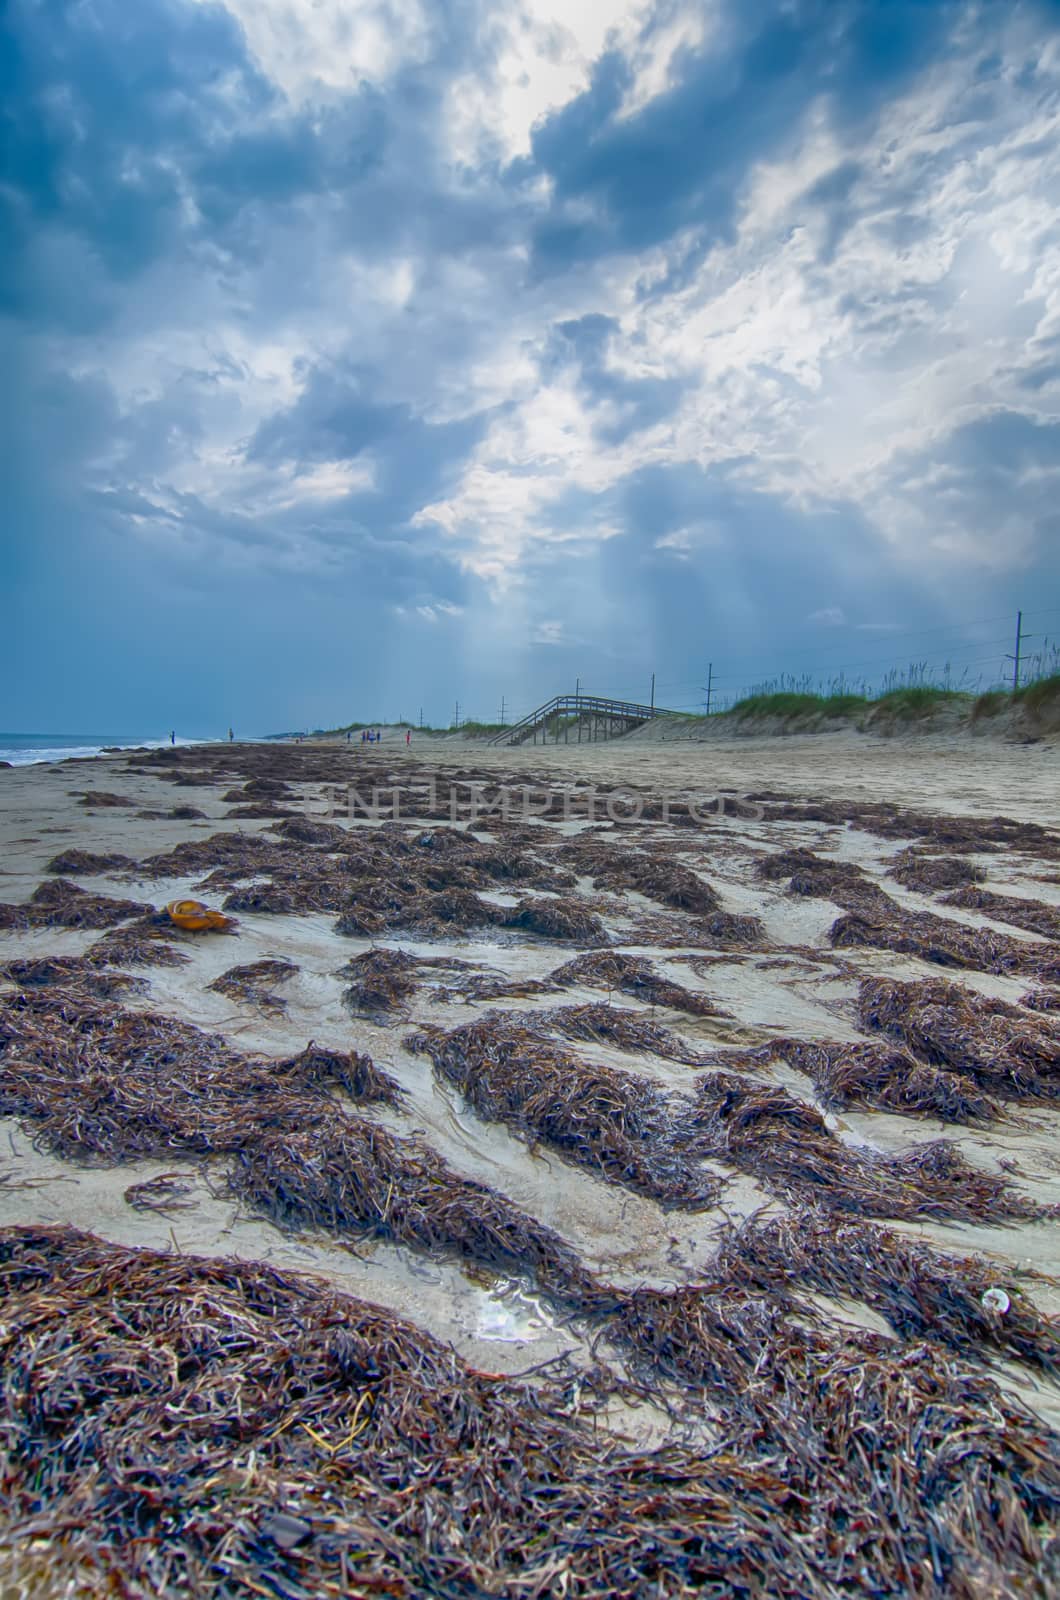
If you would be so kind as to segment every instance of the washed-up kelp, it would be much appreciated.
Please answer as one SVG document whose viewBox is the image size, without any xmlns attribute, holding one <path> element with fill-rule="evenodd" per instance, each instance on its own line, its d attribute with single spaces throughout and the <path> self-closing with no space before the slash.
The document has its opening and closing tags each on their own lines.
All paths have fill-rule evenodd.
<svg viewBox="0 0 1060 1600">
<path fill-rule="evenodd" d="M 909 954 L 936 965 L 1037 978 L 1046 982 L 1060 982 L 1060 950 L 1054 946 L 1032 944 L 993 930 L 968 926 L 929 912 L 910 912 L 883 896 L 883 903 L 839 917 L 829 931 L 830 944 L 839 949 L 866 947 Z"/>
<path fill-rule="evenodd" d="M 967 1370 L 938 1343 L 899 1344 L 879 1335 L 853 1332 L 841 1339 L 825 1332 L 809 1307 L 778 1295 L 776 1285 L 795 1280 L 803 1254 L 802 1223 L 812 1235 L 816 1220 L 803 1215 L 789 1222 L 792 1274 L 775 1239 L 762 1249 L 762 1262 L 739 1257 L 728 1273 L 703 1286 L 616 1296 L 610 1308 L 611 1337 L 626 1347 L 636 1369 L 704 1392 L 726 1454 L 766 1461 L 789 1485 L 803 1527 L 824 1539 L 830 1554 L 828 1592 L 900 1597 L 1015 1593 L 1016 1573 L 1026 1571 L 1031 1593 L 1045 1566 L 1048 1530 L 1060 1505 L 1060 1439 L 1018 1405 L 1003 1398 L 992 1381 Z M 839 1229 L 826 1219 L 817 1221 L 822 1253 Z M 776 1281 L 763 1281 L 770 1258 L 777 1263 Z M 1013 1519 L 1003 1532 L 998 1518 Z"/>
<path fill-rule="evenodd" d="M 116 853 L 94 853 L 78 849 L 69 849 L 53 857 L 47 864 L 46 871 L 51 874 L 62 875 L 73 873 L 84 875 L 96 875 L 114 871 L 135 869 L 136 863 L 129 857 Z"/>
<path fill-rule="evenodd" d="M 66 879 L 60 878 L 40 884 L 28 901 L 20 904 L 0 904 L 0 929 L 23 929 L 49 927 L 100 929 L 109 928 L 151 908 L 141 903 L 93 894 Z"/>
<path fill-rule="evenodd" d="M 570 1040 L 604 1044 L 625 1051 L 639 1054 L 648 1052 L 663 1058 L 691 1065 L 702 1065 L 703 1055 L 672 1032 L 656 1023 L 643 1012 L 599 1002 L 525 1013 L 519 1021 L 528 1027 L 545 1028 L 558 1032 Z"/>
<path fill-rule="evenodd" d="M 69 791 L 74 796 L 80 796 L 79 803 L 83 807 L 107 809 L 112 808 L 131 808 L 137 803 L 127 797 L 104 791 Z"/>
<path fill-rule="evenodd" d="M 233 967 L 207 986 L 210 990 L 218 992 L 231 999 L 253 1005 L 269 1015 L 281 1015 L 286 1012 L 287 1004 L 284 998 L 272 992 L 272 985 L 289 981 L 299 970 L 298 965 L 285 959 L 265 958 L 258 961 Z"/>
<path fill-rule="evenodd" d="M 650 1454 L 621 1447 L 577 1413 L 566 1417 L 554 1391 L 476 1374 L 449 1347 L 382 1310 L 265 1266 L 127 1250 L 70 1229 L 35 1228 L 0 1234 L 0 1291 L 7 1337 L 2 1420 L 11 1453 L 3 1531 L 11 1577 L 38 1573 L 37 1593 L 251 1596 L 368 1596 L 577 1600 L 639 1595 L 674 1600 L 691 1593 L 827 1600 L 837 1566 L 850 1568 L 850 1594 L 879 1594 L 885 1551 L 872 1528 L 828 1537 L 811 1526 L 798 1499 L 768 1464 L 671 1445 Z M 1000 1464 L 984 1481 L 1002 1510 L 1017 1509 L 1005 1538 L 992 1521 L 983 1537 L 1021 1574 L 1037 1550 L 1024 1548 L 1031 1501 L 1015 1470 L 1003 1481 Z M 954 1549 L 947 1482 L 937 1497 L 938 1546 L 948 1563 Z M 1014 1440 L 1028 1433 L 1028 1421 L 1005 1412 Z"/>
<path fill-rule="evenodd" d="M 1014 1100 L 1060 1098 L 1060 1027 L 1045 1016 L 1037 1016 L 1001 1000 L 982 996 L 942 979 L 905 982 L 888 979 L 868 979 L 860 985 L 858 1007 L 861 1025 L 887 1033 L 924 1060 L 970 1078 L 995 1097 Z"/>
<path fill-rule="evenodd" d="M 620 992 L 648 1003 L 707 1017 L 724 1017 L 729 1015 L 721 1010 L 704 994 L 689 989 L 657 974 L 648 958 L 608 951 L 581 955 L 552 972 L 548 983 L 559 987 L 585 986 Z"/>
<path fill-rule="evenodd" d="M 1042 1216 L 1042 1208 L 1019 1194 L 1008 1181 L 969 1165 L 954 1145 L 942 1140 L 896 1156 L 885 1156 L 846 1145 L 829 1130 L 819 1110 L 781 1090 L 722 1072 L 709 1074 L 697 1082 L 699 1134 L 694 1145 L 700 1154 L 739 1168 L 789 1203 L 866 1216 L 905 1218 L 937 1216 L 957 1220 L 1012 1220 Z"/>
<path fill-rule="evenodd" d="M 331 1082 L 355 1093 L 356 1060 L 348 1055 L 312 1048 L 298 1057 L 277 1060 L 241 1053 L 219 1037 L 170 1018 L 101 1005 L 57 990 L 0 995 L 0 1109 L 35 1122 L 37 1141 L 57 1154 L 113 1162 L 160 1156 L 177 1149 L 198 1153 L 230 1152 L 268 1126 L 306 1125 L 327 1114 L 333 1103 L 326 1090 Z"/>
<path fill-rule="evenodd" d="M 57 987 L 94 999 L 107 999 L 129 994 L 146 992 L 148 985 L 145 980 L 124 972 L 107 971 L 82 957 L 48 957 L 11 961 L 0 966 L 0 976 L 21 988 L 27 989 Z"/>
<path fill-rule="evenodd" d="M 407 1039 L 406 1048 L 427 1054 L 440 1077 L 457 1087 L 479 1117 L 504 1124 L 533 1145 L 543 1143 L 577 1165 L 666 1204 L 698 1209 L 715 1203 L 721 1186 L 683 1152 L 681 1112 L 652 1082 L 599 1064 L 586 1064 L 508 1016 L 495 1013 L 450 1032 L 430 1028 Z"/>
<path fill-rule="evenodd" d="M 333 1115 L 265 1130 L 236 1150 L 228 1181 L 231 1192 L 282 1227 L 320 1230 L 344 1239 L 372 1236 L 395 1241 L 436 1254 L 456 1256 L 509 1275 L 528 1276 L 559 1299 L 578 1302 L 593 1287 L 572 1249 L 551 1229 L 539 1223 L 492 1189 L 456 1174 L 430 1147 L 395 1135 L 363 1118 Z"/>
<path fill-rule="evenodd" d="M 1054 860 L 1060 852 L 1060 835 L 1038 824 L 1001 817 L 990 818 L 958 817 L 916 812 L 891 803 L 825 799 L 773 801 L 776 797 L 749 796 L 752 801 L 764 800 L 762 808 L 765 821 L 820 822 L 835 825 L 847 825 L 883 838 L 919 840 L 936 853 L 974 853 L 1016 849 Z"/>
<path fill-rule="evenodd" d="M 980 910 L 992 919 L 1060 941 L 1060 907 L 1027 898 L 997 894 L 987 890 L 972 887 L 962 889 L 943 897 L 942 903 L 968 910 Z"/>
<path fill-rule="evenodd" d="M 900 1338 L 939 1342 L 969 1358 L 993 1352 L 1051 1375 L 1060 1375 L 1060 1321 L 1043 1314 L 1013 1282 L 1013 1271 L 979 1258 L 948 1255 L 877 1225 L 806 1213 L 749 1222 L 723 1240 L 715 1271 L 724 1281 L 782 1295 L 791 1286 L 802 1285 L 841 1299 L 860 1300 L 885 1317 Z M 988 1291 L 1003 1287 L 1010 1302 L 1006 1312 L 994 1308 Z"/>
<path fill-rule="evenodd" d="M 341 975 L 353 980 L 344 992 L 343 1001 L 352 1014 L 369 1018 L 388 1018 L 404 1015 L 407 1010 L 407 1003 L 419 986 L 414 975 L 418 964 L 416 958 L 401 950 L 384 948 L 371 950 L 350 960 L 341 971 Z"/>
<path fill-rule="evenodd" d="M 964 857 L 929 857 L 914 849 L 907 849 L 898 856 L 888 875 L 907 889 L 928 893 L 959 889 L 980 882 L 984 872 Z"/>
<path fill-rule="evenodd" d="M 175 1172 L 159 1174 L 154 1178 L 128 1186 L 123 1193 L 123 1200 L 135 1210 L 148 1211 L 164 1214 L 173 1211 L 190 1209 L 195 1203 L 187 1198 L 194 1192 L 194 1184 L 188 1181 L 186 1173 Z"/>
<path fill-rule="evenodd" d="M 869 1042 L 835 1043 L 788 1039 L 773 1040 L 770 1049 L 810 1078 L 823 1105 L 839 1108 L 861 1107 L 905 1115 L 929 1115 L 954 1123 L 985 1123 L 1004 1117 L 1002 1104 L 964 1074 L 920 1061 L 906 1050 Z"/>
<path fill-rule="evenodd" d="M 357 1094 L 357 1058 L 314 1047 L 281 1062 L 243 1054 L 219 1037 L 167 1018 L 94 1006 L 65 995 L 24 993 L 0 997 L 0 1115 L 14 1115 L 33 1125 L 35 1143 L 60 1155 L 106 1165 L 140 1159 L 222 1155 L 231 1158 L 229 1181 L 232 1191 L 277 1222 L 329 1229 L 344 1239 L 368 1234 L 459 1256 L 514 1274 L 533 1273 L 542 1287 L 566 1294 L 582 1293 L 589 1281 L 565 1242 L 494 1191 L 455 1174 L 435 1152 L 341 1109 L 330 1092 L 332 1085 Z M 374 1083 L 386 1077 L 368 1063 Z"/>
<path fill-rule="evenodd" d="M 1034 1011 L 1050 1014 L 1060 1014 L 1060 992 L 1053 990 L 1031 991 L 1021 997 L 1020 1004 Z"/>
</svg>

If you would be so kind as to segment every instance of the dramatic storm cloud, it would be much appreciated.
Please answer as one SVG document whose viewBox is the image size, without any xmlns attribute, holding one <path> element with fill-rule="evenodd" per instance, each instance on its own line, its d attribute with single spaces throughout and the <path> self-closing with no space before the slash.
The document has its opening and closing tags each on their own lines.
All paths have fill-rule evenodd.
<svg viewBox="0 0 1060 1600">
<path fill-rule="evenodd" d="M 0 329 L 3 335 L 4 627 L 2 727 L 249 732 L 403 714 L 448 722 L 455 702 L 483 719 L 574 684 L 645 695 L 654 669 L 667 704 L 694 703 L 709 660 L 730 688 L 777 670 L 868 670 L 927 656 L 993 676 L 1017 605 L 1055 628 L 1060 570 L 1060 14 L 1051 3 L 930 0 L 530 0 L 525 4 L 399 0 L 10 0 L 0 23 Z"/>
</svg>

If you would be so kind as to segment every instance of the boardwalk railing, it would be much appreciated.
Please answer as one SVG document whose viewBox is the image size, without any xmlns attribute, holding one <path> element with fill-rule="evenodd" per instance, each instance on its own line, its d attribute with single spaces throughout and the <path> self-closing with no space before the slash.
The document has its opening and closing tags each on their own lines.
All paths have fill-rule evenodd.
<svg viewBox="0 0 1060 1600">
<path fill-rule="evenodd" d="M 515 745 L 527 742 L 587 742 L 614 737 L 657 717 L 678 714 L 661 708 L 592 695 L 576 693 L 556 696 L 520 721 L 504 729 L 489 740 L 490 745 Z"/>
</svg>

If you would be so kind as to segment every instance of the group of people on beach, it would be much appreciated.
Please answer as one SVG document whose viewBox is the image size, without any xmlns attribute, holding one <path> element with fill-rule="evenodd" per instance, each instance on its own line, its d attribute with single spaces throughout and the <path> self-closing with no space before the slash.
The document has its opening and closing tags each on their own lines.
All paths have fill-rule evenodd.
<svg viewBox="0 0 1060 1600">
<path fill-rule="evenodd" d="M 368 743 L 380 742 L 382 736 L 380 730 L 374 730 L 366 728 L 361 730 L 361 744 Z M 411 744 L 411 730 L 407 729 L 405 736 L 406 747 Z M 352 734 L 352 730 L 347 732 L 346 739 L 347 743 L 351 742 Z"/>
</svg>

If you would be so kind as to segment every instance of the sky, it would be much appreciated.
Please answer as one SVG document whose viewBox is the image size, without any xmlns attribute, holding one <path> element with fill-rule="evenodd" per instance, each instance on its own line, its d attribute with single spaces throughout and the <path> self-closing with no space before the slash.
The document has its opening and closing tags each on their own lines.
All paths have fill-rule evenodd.
<svg viewBox="0 0 1060 1600">
<path fill-rule="evenodd" d="M 918 662 L 983 685 L 1003 671 L 1018 608 L 1037 647 L 1060 632 L 1060 7 L 1055 0 L 434 0 L 9 0 L 0 10 L 0 575 L 0 726 L 10 731 L 265 732 L 379 719 L 512 716 L 574 686 L 646 700 L 654 671 L 657 704 L 701 708 L 708 669 L 719 701 L 778 675 L 874 677 Z"/>
</svg>

